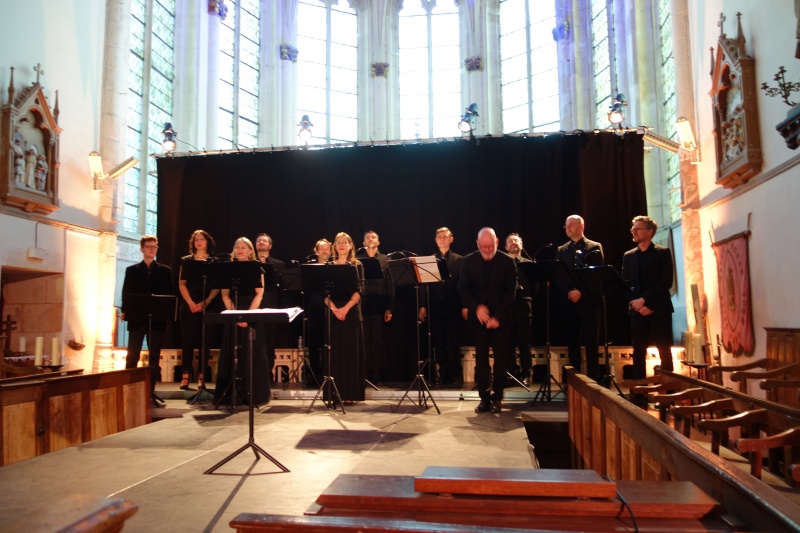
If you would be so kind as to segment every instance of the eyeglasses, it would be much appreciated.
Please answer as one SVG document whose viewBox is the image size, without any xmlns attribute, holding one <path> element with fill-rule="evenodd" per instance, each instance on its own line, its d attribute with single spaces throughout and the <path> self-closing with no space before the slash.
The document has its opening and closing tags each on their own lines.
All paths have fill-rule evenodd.
<svg viewBox="0 0 800 533">
<path fill-rule="evenodd" d="M 630 231 L 633 233 L 633 232 L 644 231 L 642 230 L 646 230 L 649 228 L 643 227 L 638 228 L 636 227 L 632 227 Z"/>
<path fill-rule="evenodd" d="M 349 244 L 349 241 L 336 241 L 334 244 L 337 246 L 344 246 Z"/>
<path fill-rule="evenodd" d="M 146 245 L 142 248 L 149 249 L 158 249 L 158 245 Z"/>
</svg>

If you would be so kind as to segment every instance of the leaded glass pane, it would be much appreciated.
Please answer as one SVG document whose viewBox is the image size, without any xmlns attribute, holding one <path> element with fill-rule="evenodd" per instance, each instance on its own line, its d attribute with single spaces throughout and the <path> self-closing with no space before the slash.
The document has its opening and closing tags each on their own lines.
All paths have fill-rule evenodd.
<svg viewBox="0 0 800 533">
<path fill-rule="evenodd" d="M 354 70 L 338 68 L 331 67 L 331 90 L 335 90 L 340 91 L 356 93 L 357 89 L 357 72 Z"/>
<path fill-rule="evenodd" d="M 341 2 L 338 10 L 336 5 L 333 7 L 331 15 L 331 42 L 348 45 L 355 47 L 357 43 L 358 32 L 357 27 L 357 18 L 352 10 L 347 9 L 346 11 L 340 10 L 342 4 L 347 5 Z"/>
<path fill-rule="evenodd" d="M 509 84 L 519 80 L 523 80 L 527 78 L 528 71 L 526 65 L 528 58 L 528 54 L 521 54 L 523 55 L 511 56 L 509 57 L 501 63 L 502 77 L 504 84 Z M 528 97 L 526 93 L 525 97 L 526 101 Z"/>
<path fill-rule="evenodd" d="M 301 85 L 297 85 L 297 100 L 299 108 L 309 109 L 314 114 L 324 114 L 326 111 L 326 90 L 322 88 L 310 87 Z"/>
<path fill-rule="evenodd" d="M 302 62 L 311 62 L 325 65 L 327 52 L 326 41 L 322 39 L 311 37 L 298 38 L 298 43 L 297 47 L 299 52 L 298 59 L 298 65 Z"/>
<path fill-rule="evenodd" d="M 527 32 L 525 28 L 509 33 L 501 37 L 501 47 L 504 57 L 509 57 L 513 55 L 522 54 L 526 52 L 528 44 L 527 43 Z"/>
<path fill-rule="evenodd" d="M 500 7 L 500 35 L 504 36 L 512 32 L 519 30 L 524 30 L 526 23 L 526 19 L 525 2 L 528 0 L 501 0 Z"/>
<path fill-rule="evenodd" d="M 350 68 L 355 70 L 357 65 L 357 51 L 355 47 L 331 43 L 331 66 L 336 67 Z"/>
<path fill-rule="evenodd" d="M 344 141 L 357 141 L 357 119 L 352 117 L 347 117 L 332 115 L 331 118 L 331 142 Z"/>
<path fill-rule="evenodd" d="M 520 105 L 527 105 L 529 98 L 527 78 L 503 85 L 503 102 L 504 108 L 515 108 Z M 527 121 L 527 111 L 526 109 L 525 114 Z"/>
<path fill-rule="evenodd" d="M 528 110 L 527 94 L 525 94 L 524 104 L 512 107 L 508 107 L 503 110 L 503 123 L 505 133 L 522 132 L 527 132 L 529 123 Z"/>
<path fill-rule="evenodd" d="M 311 86 L 322 88 L 326 87 L 326 68 L 324 64 L 305 62 L 298 62 L 297 67 L 298 78 L 298 85 Z"/>
</svg>

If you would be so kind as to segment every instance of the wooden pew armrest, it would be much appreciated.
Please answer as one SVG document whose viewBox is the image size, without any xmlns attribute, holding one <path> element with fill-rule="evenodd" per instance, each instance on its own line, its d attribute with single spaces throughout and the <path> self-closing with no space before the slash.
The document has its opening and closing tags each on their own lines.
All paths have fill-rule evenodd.
<svg viewBox="0 0 800 533">
<path fill-rule="evenodd" d="M 754 409 L 756 410 L 747 411 L 728 417 L 713 419 L 703 419 L 698 424 L 698 428 L 717 432 L 725 430 L 734 427 L 762 423 L 767 420 L 768 412 L 764 409 Z"/>
<path fill-rule="evenodd" d="M 707 369 L 707 373 L 709 376 L 717 374 L 721 374 L 724 372 L 728 372 L 743 371 L 758 368 L 766 369 L 770 363 L 771 360 L 767 358 L 763 358 L 741 365 L 734 365 L 724 366 L 720 365 L 716 366 L 712 366 Z"/>
<path fill-rule="evenodd" d="M 765 379 L 760 382 L 759 387 L 763 390 L 776 390 L 782 388 L 789 388 L 800 389 L 800 379 Z"/>
<path fill-rule="evenodd" d="M 686 389 L 678 392 L 662 394 L 657 393 L 652 395 L 652 400 L 657 402 L 662 405 L 669 404 L 674 404 L 680 401 L 695 399 L 704 398 L 706 393 L 704 389 L 699 387 L 697 388 Z"/>
<path fill-rule="evenodd" d="M 761 379 L 773 377 L 782 376 L 789 374 L 796 374 L 800 369 L 800 362 L 797 362 L 770 370 L 762 371 L 737 371 L 732 373 L 730 377 L 731 381 L 737 382 L 746 380 L 747 379 Z"/>
<path fill-rule="evenodd" d="M 714 412 L 734 409 L 734 404 L 732 400 L 727 398 L 711 400 L 697 405 L 674 406 L 673 413 L 677 415 L 690 415 L 708 412 Z"/>
<path fill-rule="evenodd" d="M 800 445 L 800 428 L 797 427 L 786 430 L 780 433 L 761 438 L 740 438 L 734 442 L 735 449 L 740 453 L 759 451 L 787 446 L 793 446 Z"/>
</svg>

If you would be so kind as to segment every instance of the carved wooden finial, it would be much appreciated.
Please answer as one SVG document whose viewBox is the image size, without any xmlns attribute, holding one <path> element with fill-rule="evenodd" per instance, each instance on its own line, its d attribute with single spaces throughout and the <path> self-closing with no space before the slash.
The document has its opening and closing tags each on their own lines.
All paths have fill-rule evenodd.
<svg viewBox="0 0 800 533">
<path fill-rule="evenodd" d="M 32 69 L 36 72 L 37 72 L 36 84 L 40 86 L 40 76 L 45 74 L 45 72 L 40 63 L 36 63 L 38 64 Z"/>
<path fill-rule="evenodd" d="M 13 106 L 14 100 L 14 96 L 15 92 L 14 87 L 14 68 L 13 65 L 10 69 L 10 81 L 8 89 L 8 104 Z"/>
<path fill-rule="evenodd" d="M 724 22 L 726 19 L 725 15 L 721 11 L 720 16 L 720 17 L 717 23 L 717 25 L 720 29 L 720 35 L 724 35 Z"/>
<path fill-rule="evenodd" d="M 744 47 L 745 39 L 741 23 L 741 16 L 742 16 L 741 12 L 737 12 L 736 17 L 737 15 L 737 43 L 742 53 L 744 53 Z"/>
<path fill-rule="evenodd" d="M 58 123 L 58 118 L 60 113 L 59 106 L 58 94 L 58 90 L 56 90 L 55 93 L 55 104 L 53 112 L 54 112 L 54 118 L 56 123 Z"/>
</svg>

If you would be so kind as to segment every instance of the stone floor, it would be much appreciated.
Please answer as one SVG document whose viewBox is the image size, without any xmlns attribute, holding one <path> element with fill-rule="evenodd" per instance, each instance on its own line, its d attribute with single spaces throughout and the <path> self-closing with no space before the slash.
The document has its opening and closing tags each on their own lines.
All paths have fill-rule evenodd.
<svg viewBox="0 0 800 533">
<path fill-rule="evenodd" d="M 207 532 L 230 531 L 228 523 L 241 512 L 301 515 L 340 473 L 419 475 L 428 466 L 530 467 L 531 461 L 522 417 L 546 420 L 566 420 L 566 402 L 561 394 L 546 402 L 543 393 L 532 403 L 536 390 L 508 389 L 501 414 L 476 414 L 477 396 L 470 385 L 446 389 L 433 389 L 426 406 L 418 406 L 418 387 L 401 402 L 406 386 L 367 388 L 367 401 L 347 407 L 347 412 L 327 409 L 319 399 L 309 411 L 315 390 L 273 387 L 273 399 L 254 413 L 253 442 L 289 471 L 284 472 L 268 458 L 257 459 L 251 446 L 209 475 L 203 473 L 249 443 L 249 414 L 246 408 L 216 411 L 208 400 L 189 405 L 186 400 L 191 394 L 170 383 L 157 386 L 157 393 L 166 400 L 167 407 L 153 410 L 157 422 L 82 445 L 0 468 L 0 531 L 30 530 L 19 524 L 22 516 L 47 511 L 48 505 L 62 497 L 77 493 L 124 498 L 138 505 L 138 511 L 126 524 L 125 531 L 158 532 L 202 531 Z"/>
</svg>

